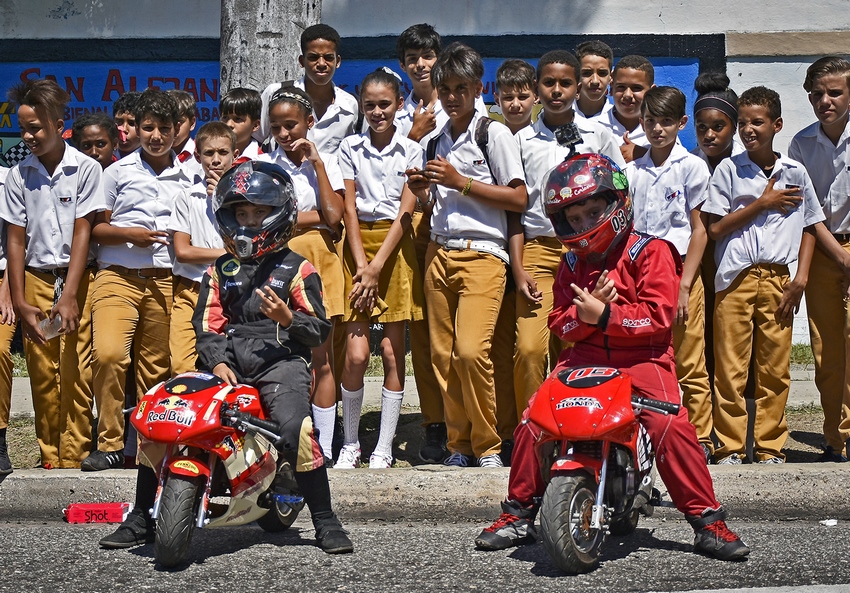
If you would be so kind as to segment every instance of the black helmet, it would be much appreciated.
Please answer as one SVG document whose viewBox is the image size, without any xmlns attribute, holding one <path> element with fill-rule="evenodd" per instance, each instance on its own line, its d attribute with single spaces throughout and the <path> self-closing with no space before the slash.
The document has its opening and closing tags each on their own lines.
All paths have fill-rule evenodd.
<svg viewBox="0 0 850 593">
<path fill-rule="evenodd" d="M 247 161 L 233 167 L 223 175 L 218 184 L 213 199 L 213 205 L 219 233 L 228 252 L 243 261 L 263 256 L 285 248 L 295 231 L 297 219 L 297 205 L 292 182 L 287 173 L 277 165 L 267 162 Z M 234 211 L 234 205 L 245 202 L 271 207 L 272 211 L 263 221 L 261 228 L 250 228 L 238 225 Z"/>
</svg>

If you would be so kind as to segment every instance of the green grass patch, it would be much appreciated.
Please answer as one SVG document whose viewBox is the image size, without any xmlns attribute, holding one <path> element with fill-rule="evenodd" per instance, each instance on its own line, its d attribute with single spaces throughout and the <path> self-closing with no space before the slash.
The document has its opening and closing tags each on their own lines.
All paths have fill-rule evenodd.
<svg viewBox="0 0 850 593">
<path fill-rule="evenodd" d="M 13 366 L 13 377 L 29 377 L 26 362 L 24 356 L 22 352 L 13 352 L 11 356 L 12 356 Z"/>
<path fill-rule="evenodd" d="M 810 345 L 801 343 L 799 344 L 793 344 L 791 352 L 791 364 L 808 365 L 814 365 L 814 360 L 813 353 Z"/>
</svg>

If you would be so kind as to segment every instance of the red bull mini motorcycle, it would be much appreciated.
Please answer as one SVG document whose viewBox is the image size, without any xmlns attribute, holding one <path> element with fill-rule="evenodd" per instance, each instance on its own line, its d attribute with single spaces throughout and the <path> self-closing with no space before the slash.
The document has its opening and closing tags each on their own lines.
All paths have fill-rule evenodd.
<svg viewBox="0 0 850 593">
<path fill-rule="evenodd" d="M 535 446 L 544 478 L 548 483 L 540 510 L 541 539 L 556 568 L 572 574 L 589 572 L 597 567 L 603 542 L 607 534 L 626 535 L 636 530 L 640 511 L 649 516 L 660 502 L 658 491 L 654 491 L 653 455 L 648 435 L 637 420 L 636 413 L 647 411 L 664 414 L 678 414 L 679 405 L 634 395 L 629 376 L 616 369 L 604 367 L 576 367 L 554 373 L 541 385 L 530 410 L 530 420 L 544 432 Z"/>
<path fill-rule="evenodd" d="M 131 422 L 141 436 L 153 443 L 164 445 L 164 455 L 159 466 L 159 485 L 152 514 L 156 521 L 155 560 L 164 567 L 177 566 L 185 560 L 193 529 L 240 525 L 255 521 L 266 531 L 283 531 L 294 522 L 303 505 L 289 464 L 279 458 L 273 443 L 279 440 L 279 426 L 265 418 L 257 390 L 247 385 L 231 386 L 212 374 L 191 372 L 182 374 L 151 389 L 131 412 Z M 147 448 L 161 456 L 163 448 L 143 443 L 142 454 Z M 288 490 L 290 495 L 279 493 Z"/>
</svg>

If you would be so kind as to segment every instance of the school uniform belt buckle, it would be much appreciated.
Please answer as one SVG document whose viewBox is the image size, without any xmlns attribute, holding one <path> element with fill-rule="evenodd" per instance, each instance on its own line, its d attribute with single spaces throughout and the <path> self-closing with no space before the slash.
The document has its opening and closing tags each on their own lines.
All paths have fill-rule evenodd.
<svg viewBox="0 0 850 593">
<path fill-rule="evenodd" d="M 444 248 L 448 250 L 467 250 L 471 249 L 472 241 L 460 238 L 450 238 L 445 240 L 443 244 Z"/>
</svg>

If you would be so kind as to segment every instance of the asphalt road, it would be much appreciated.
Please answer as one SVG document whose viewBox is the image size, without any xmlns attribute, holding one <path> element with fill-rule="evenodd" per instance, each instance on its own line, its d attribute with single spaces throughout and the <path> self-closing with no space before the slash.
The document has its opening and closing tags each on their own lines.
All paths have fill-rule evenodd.
<svg viewBox="0 0 850 593">
<path fill-rule="evenodd" d="M 850 591 L 850 559 L 845 551 L 850 535 L 850 523 L 841 521 L 834 528 L 803 520 L 734 522 L 734 526 L 754 550 L 746 562 L 724 563 L 691 552 L 692 530 L 673 510 L 660 509 L 652 519 L 644 519 L 631 537 L 606 539 L 604 559 L 599 570 L 589 575 L 563 576 L 554 569 L 540 543 L 500 552 L 476 552 L 472 541 L 483 523 L 384 522 L 375 521 L 347 523 L 357 550 L 352 556 L 327 556 L 313 545 L 311 525 L 301 517 L 289 532 L 268 535 L 255 526 L 197 531 L 192 542 L 191 563 L 179 570 L 166 572 L 154 566 L 152 544 L 131 550 L 100 551 L 96 541 L 115 527 L 108 525 L 69 525 L 57 522 L 0 523 L 0 591 L 34 592 L 190 591 L 194 592 L 271 591 L 500 591 L 675 591 L 778 587 L 783 591 Z"/>
</svg>

